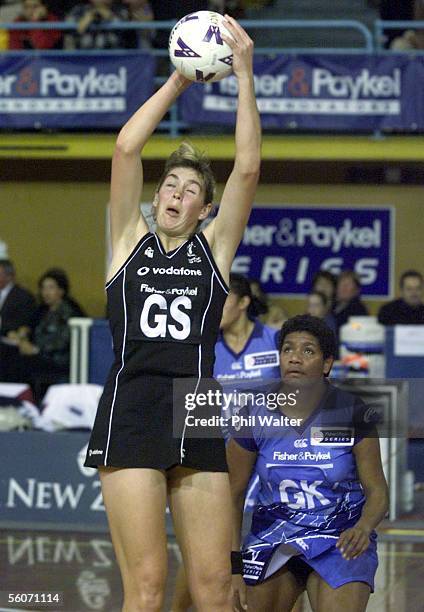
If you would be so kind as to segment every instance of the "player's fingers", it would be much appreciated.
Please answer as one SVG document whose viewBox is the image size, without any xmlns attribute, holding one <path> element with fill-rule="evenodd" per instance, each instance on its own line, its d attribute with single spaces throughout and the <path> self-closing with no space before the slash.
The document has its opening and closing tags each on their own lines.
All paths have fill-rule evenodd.
<svg viewBox="0 0 424 612">
<path fill-rule="evenodd" d="M 357 559 L 362 553 L 366 551 L 369 546 L 369 538 L 364 537 L 364 539 L 356 546 L 356 550 L 354 552 L 352 556 L 352 559 Z"/>
<path fill-rule="evenodd" d="M 249 36 L 242 26 L 233 18 L 227 14 L 224 17 L 224 24 L 228 29 L 231 33 L 231 34 L 235 36 L 236 40 L 248 42 L 249 41 L 253 43 Z"/>
<path fill-rule="evenodd" d="M 351 530 L 347 530 L 340 534 L 340 535 L 336 545 L 336 547 L 340 549 L 344 548 L 349 541 L 352 536 L 352 534 Z"/>
</svg>

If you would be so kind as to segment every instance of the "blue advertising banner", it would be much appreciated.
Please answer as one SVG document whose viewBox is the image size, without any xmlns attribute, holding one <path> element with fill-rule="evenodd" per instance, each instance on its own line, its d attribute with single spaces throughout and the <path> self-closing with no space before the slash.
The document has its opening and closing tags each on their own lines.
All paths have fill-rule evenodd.
<svg viewBox="0 0 424 612">
<path fill-rule="evenodd" d="M 129 117 L 153 92 L 155 65 L 155 59 L 146 53 L 111 56 L 98 54 L 86 56 L 61 54 L 57 55 L 18 56 L 6 55 L 0 59 L 0 129 L 55 128 L 119 128 Z"/>
<path fill-rule="evenodd" d="M 365 208 L 277 206 L 254 208 L 232 267 L 233 271 L 245 274 L 260 281 L 266 293 L 281 294 L 304 294 L 309 292 L 314 275 L 322 268 L 337 274 L 344 269 L 352 269 L 360 276 L 362 287 L 362 294 L 371 297 L 387 297 L 391 295 L 394 233 L 394 212 L 392 208 L 371 207 Z"/>
<path fill-rule="evenodd" d="M 89 432 L 58 432 L 26 431 L 24 432 L 0 432 L 1 463 L 0 476 L 0 528 L 90 531 L 108 531 L 107 522 L 97 469 L 83 467 L 88 444 Z M 167 511 L 166 524 L 167 532 L 173 534 L 169 511 Z"/>
<path fill-rule="evenodd" d="M 273 59 L 257 58 L 254 65 L 256 95 L 263 128 L 323 130 L 397 130 L 418 131 L 424 129 L 424 89 L 421 85 L 424 81 L 424 57 L 411 58 L 404 54 L 386 56 L 387 55 L 277 55 Z M 216 83 L 196 84 L 189 88 L 180 99 L 181 118 L 190 123 L 234 124 L 237 104 L 237 80 L 233 75 Z"/>
</svg>

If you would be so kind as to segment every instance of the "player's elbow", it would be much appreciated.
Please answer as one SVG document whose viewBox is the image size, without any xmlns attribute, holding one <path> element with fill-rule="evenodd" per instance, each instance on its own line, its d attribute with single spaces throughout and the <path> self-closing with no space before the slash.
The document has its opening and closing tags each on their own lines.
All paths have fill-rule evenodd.
<svg viewBox="0 0 424 612">
<path fill-rule="evenodd" d="M 128 132 L 124 127 L 120 132 L 117 138 L 115 145 L 115 154 L 126 156 L 140 154 L 140 148 Z"/>
</svg>

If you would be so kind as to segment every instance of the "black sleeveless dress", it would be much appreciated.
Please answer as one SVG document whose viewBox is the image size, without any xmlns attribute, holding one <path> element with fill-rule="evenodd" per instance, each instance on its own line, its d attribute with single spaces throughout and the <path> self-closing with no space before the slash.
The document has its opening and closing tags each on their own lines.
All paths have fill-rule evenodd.
<svg viewBox="0 0 424 612">
<path fill-rule="evenodd" d="M 214 351 L 223 307 L 228 289 L 215 263 L 204 233 L 195 234 L 171 253 L 166 253 L 157 235 L 149 232 L 139 242 L 122 267 L 106 285 L 108 300 L 108 314 L 113 340 L 115 359 L 104 388 L 87 452 L 85 466 L 138 467 L 165 469 L 180 465 L 206 471 L 227 471 L 224 443 L 218 427 L 201 428 L 197 437 L 195 427 L 187 427 L 185 393 L 205 390 L 210 387 L 215 357 Z M 219 415 L 220 409 L 210 406 L 202 409 L 204 416 Z"/>
</svg>

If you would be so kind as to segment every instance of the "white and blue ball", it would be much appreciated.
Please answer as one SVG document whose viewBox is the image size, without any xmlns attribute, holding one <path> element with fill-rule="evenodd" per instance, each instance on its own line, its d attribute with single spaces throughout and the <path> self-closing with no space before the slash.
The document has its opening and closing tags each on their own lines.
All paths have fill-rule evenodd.
<svg viewBox="0 0 424 612">
<path fill-rule="evenodd" d="M 220 80 L 231 74 L 233 57 L 232 51 L 228 44 L 224 41 L 221 35 L 223 33 L 231 38 L 230 34 L 223 24 L 223 16 L 213 11 L 197 11 L 182 18 L 172 29 L 169 40 L 169 52 L 170 58 L 175 68 L 187 78 L 193 81 L 206 82 L 212 82 Z"/>
</svg>

